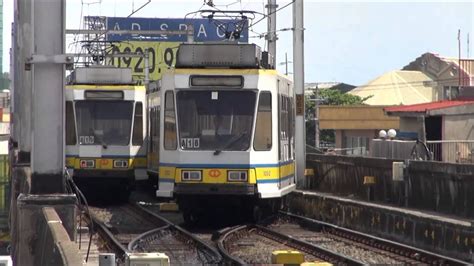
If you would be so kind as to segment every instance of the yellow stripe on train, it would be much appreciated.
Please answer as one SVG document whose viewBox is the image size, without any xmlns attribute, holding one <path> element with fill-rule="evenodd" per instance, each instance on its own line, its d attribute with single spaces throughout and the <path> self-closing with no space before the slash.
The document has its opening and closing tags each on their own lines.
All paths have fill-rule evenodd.
<svg viewBox="0 0 474 266">
<path fill-rule="evenodd" d="M 127 157 L 121 158 L 88 158 L 70 157 L 66 157 L 66 165 L 68 168 L 79 169 L 102 170 L 125 170 L 137 168 L 146 168 L 147 164 L 147 158 L 125 158 Z M 85 161 L 83 160 L 90 161 L 94 161 L 94 167 L 81 167 L 81 161 Z M 125 167 L 114 167 L 114 161 L 125 161 L 128 165 Z"/>
<path fill-rule="evenodd" d="M 165 167 L 160 167 L 160 178 L 169 179 L 174 179 L 176 183 L 208 183 L 212 184 L 235 183 L 244 183 L 255 184 L 259 181 L 269 180 L 273 180 L 294 175 L 295 171 L 294 163 L 289 164 L 278 167 L 262 167 L 246 169 L 218 168 L 187 168 Z M 248 177 L 248 181 L 238 182 L 240 181 L 228 181 L 228 171 L 233 171 L 246 172 Z M 183 171 L 200 171 L 202 176 L 200 181 L 186 180 L 182 180 Z M 174 178 L 172 177 L 174 172 Z"/>
</svg>

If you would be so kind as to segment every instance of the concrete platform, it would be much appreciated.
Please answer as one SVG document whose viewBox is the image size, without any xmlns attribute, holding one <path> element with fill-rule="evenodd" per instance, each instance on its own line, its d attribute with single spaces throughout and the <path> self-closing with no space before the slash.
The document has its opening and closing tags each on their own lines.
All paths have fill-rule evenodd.
<svg viewBox="0 0 474 266">
<path fill-rule="evenodd" d="M 444 255 L 470 262 L 474 261 L 472 253 L 474 249 L 474 230 L 473 221 L 445 216 L 435 213 L 401 208 L 361 201 L 322 193 L 298 190 L 288 195 L 285 204 L 285 209 L 290 212 L 335 224 L 344 227 L 388 239 Z"/>
</svg>

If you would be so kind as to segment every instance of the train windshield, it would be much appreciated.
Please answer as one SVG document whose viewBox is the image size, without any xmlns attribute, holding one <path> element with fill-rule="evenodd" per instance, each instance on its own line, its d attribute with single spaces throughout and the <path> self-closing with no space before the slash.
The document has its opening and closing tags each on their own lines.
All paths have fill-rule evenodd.
<svg viewBox="0 0 474 266">
<path fill-rule="evenodd" d="M 79 101 L 75 103 L 76 113 L 76 117 L 79 140 L 79 145 L 101 145 L 105 147 L 109 145 L 127 146 L 130 142 L 131 128 L 132 120 L 133 102 L 129 101 Z"/>
<path fill-rule="evenodd" d="M 253 91 L 224 91 L 179 91 L 177 94 L 177 104 L 179 129 L 180 147 L 185 150 L 245 151 L 249 149 L 252 129 L 252 125 L 255 109 L 256 93 Z"/>
</svg>

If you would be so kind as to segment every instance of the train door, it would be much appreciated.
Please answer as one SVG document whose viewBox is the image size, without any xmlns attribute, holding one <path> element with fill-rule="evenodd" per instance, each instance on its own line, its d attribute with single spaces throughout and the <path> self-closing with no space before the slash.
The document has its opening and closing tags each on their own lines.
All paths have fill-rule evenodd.
<svg viewBox="0 0 474 266">
<path fill-rule="evenodd" d="M 282 170 L 283 166 L 287 164 L 290 158 L 290 138 L 289 111 L 289 107 L 288 86 L 279 80 L 278 81 L 278 93 L 279 131 L 279 161 L 278 165 L 279 179 L 279 186 L 281 189 L 283 180 L 286 174 L 285 171 Z"/>
</svg>

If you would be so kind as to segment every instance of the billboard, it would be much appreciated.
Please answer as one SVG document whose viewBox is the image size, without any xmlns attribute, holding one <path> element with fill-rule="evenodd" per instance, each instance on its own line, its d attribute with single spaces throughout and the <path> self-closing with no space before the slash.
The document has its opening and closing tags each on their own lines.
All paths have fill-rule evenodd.
<svg viewBox="0 0 474 266">
<path fill-rule="evenodd" d="M 186 19 L 164 18 L 141 18 L 107 17 L 106 22 L 107 30 L 187 30 L 187 25 L 192 24 L 194 29 L 194 42 L 213 42 L 226 40 L 225 31 L 230 31 L 235 30 L 235 27 L 243 27 L 240 37 L 239 42 L 248 43 L 248 29 L 247 25 L 242 25 L 247 21 L 227 19 L 218 21 L 210 19 Z M 112 53 L 143 53 L 147 48 L 149 52 L 149 66 L 150 80 L 157 80 L 161 78 L 161 73 L 166 69 L 175 65 L 176 53 L 180 43 L 187 42 L 187 35 L 155 35 L 133 34 L 117 34 L 107 33 L 107 41 L 116 42 L 113 46 Z M 121 67 L 128 67 L 132 68 L 133 75 L 135 80 L 144 80 L 144 62 L 143 58 L 129 57 L 118 57 L 109 59 L 109 64 Z"/>
<path fill-rule="evenodd" d="M 204 19 L 162 18 L 137 18 L 115 17 L 107 17 L 106 25 L 108 30 L 186 30 L 189 24 L 193 25 L 194 31 L 194 42 L 222 41 L 226 39 L 225 35 L 225 31 L 234 31 L 239 25 L 242 29 L 239 41 L 246 43 L 248 42 L 248 29 L 246 21 L 228 19 L 222 20 Z M 127 34 L 107 34 L 107 41 L 154 41 L 177 42 L 184 42 L 188 39 L 186 35 L 157 35 Z"/>
<path fill-rule="evenodd" d="M 149 76 L 150 80 L 157 80 L 161 78 L 161 74 L 166 69 L 174 65 L 176 60 L 176 52 L 181 42 L 171 42 L 133 41 L 131 42 L 124 42 L 114 45 L 111 53 L 143 53 L 147 48 L 149 53 Z M 145 74 L 144 68 L 145 66 L 143 58 L 133 57 L 127 57 L 116 57 L 110 58 L 109 64 L 119 67 L 131 67 L 134 80 L 144 80 Z"/>
</svg>

